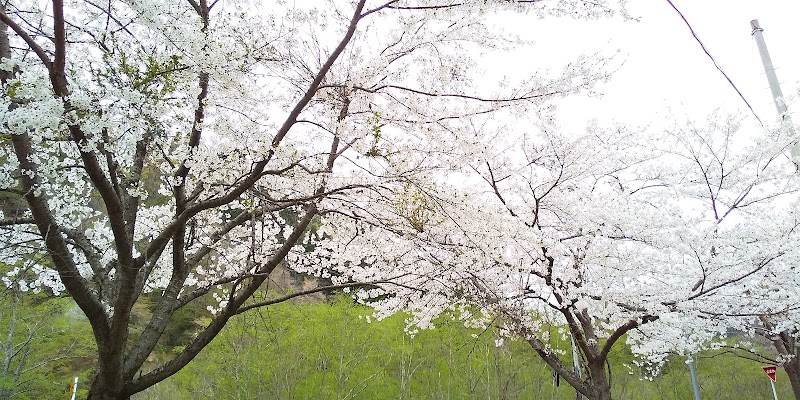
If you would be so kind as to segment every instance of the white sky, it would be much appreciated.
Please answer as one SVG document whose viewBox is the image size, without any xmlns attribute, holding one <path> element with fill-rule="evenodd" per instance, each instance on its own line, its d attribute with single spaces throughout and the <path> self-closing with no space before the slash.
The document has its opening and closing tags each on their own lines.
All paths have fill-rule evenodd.
<svg viewBox="0 0 800 400">
<path fill-rule="evenodd" d="M 582 52 L 612 52 L 618 48 L 625 62 L 609 83 L 601 87 L 602 99 L 576 99 L 560 102 L 561 116 L 576 116 L 576 118 L 561 117 L 563 126 L 579 128 L 588 118 L 613 119 L 626 123 L 648 123 L 673 118 L 703 118 L 717 108 L 733 113 L 750 113 L 746 106 L 692 36 L 687 26 L 666 0 L 630 0 L 628 6 L 632 16 L 639 18 L 639 22 L 550 20 L 537 22 L 521 30 L 511 26 L 520 22 L 522 26 L 531 21 L 508 21 L 508 28 L 536 41 L 539 54 L 528 53 L 525 61 L 535 68 L 540 58 L 562 58 L 566 63 Z M 751 34 L 750 20 L 759 19 L 772 60 L 795 122 L 800 121 L 800 103 L 791 104 L 791 98 L 797 96 L 800 78 L 800 2 L 785 0 L 673 0 L 708 49 L 765 123 L 776 123 L 777 115 L 756 44 Z"/>
</svg>

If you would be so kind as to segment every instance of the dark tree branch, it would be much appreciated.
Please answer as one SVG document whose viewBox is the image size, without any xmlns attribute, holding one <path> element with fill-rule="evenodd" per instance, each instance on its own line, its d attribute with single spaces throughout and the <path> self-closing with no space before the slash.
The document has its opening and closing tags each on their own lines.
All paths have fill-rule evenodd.
<svg viewBox="0 0 800 400">
<path fill-rule="evenodd" d="M 342 284 L 322 286 L 311 289 L 301 291 L 276 298 L 245 305 L 239 308 L 236 312 L 236 314 L 240 314 L 252 309 L 276 304 L 287 301 L 294 298 L 326 291 L 338 290 L 348 288 L 362 287 L 375 288 L 380 288 L 379 284 L 391 284 L 391 281 L 379 280 L 380 281 L 364 282 L 355 282 Z"/>
<path fill-rule="evenodd" d="M 25 197 L 42 238 L 63 283 L 73 298 L 84 312 L 91 323 L 95 338 L 99 345 L 104 345 L 108 334 L 109 327 L 105 309 L 88 287 L 87 283 L 81 276 L 57 224 L 54 219 L 47 200 L 43 197 L 37 196 L 35 188 L 40 184 L 38 174 L 38 165 L 31 161 L 33 152 L 28 134 L 14 134 L 11 138 L 16 155 L 22 170 L 32 171 L 32 174 L 22 174 L 20 178 L 21 183 L 26 192 Z"/>
<path fill-rule="evenodd" d="M 258 271 L 259 275 L 249 278 L 250 282 L 236 293 L 231 292 L 232 296 L 228 303 L 209 324 L 206 328 L 193 338 L 191 342 L 177 355 L 167 363 L 142 376 L 135 379 L 123 390 L 129 395 L 139 392 L 163 380 L 172 375 L 189 363 L 222 329 L 244 303 L 260 286 L 275 267 L 285 259 L 291 249 L 300 239 L 318 211 L 315 205 L 311 204 L 307 208 L 305 213 L 284 243 L 272 257 Z"/>
<path fill-rule="evenodd" d="M 192 205 L 182 212 L 153 240 L 142 256 L 149 259 L 163 244 L 171 238 L 180 225 L 184 223 L 199 212 L 230 203 L 255 184 L 260 178 L 262 173 L 274 153 L 274 149 L 268 153 L 265 159 L 255 164 L 250 174 L 226 194 L 220 197 Z M 320 69 L 304 95 L 296 104 L 274 137 L 272 143 L 273 148 L 278 147 L 284 138 L 297 121 L 298 116 L 314 97 L 328 71 L 349 43 L 353 36 L 360 18 L 360 14 L 366 0 L 359 0 L 346 33 L 337 46 Z"/>
<path fill-rule="evenodd" d="M 8 219 L 0 220 L 0 227 L 4 227 L 18 225 L 22 225 L 35 224 L 35 218 L 29 218 L 21 217 L 19 218 L 12 218 Z"/>
<path fill-rule="evenodd" d="M 46 51 L 40 46 L 36 42 L 27 32 L 14 21 L 8 17 L 4 9 L 0 8 L 0 20 L 14 31 L 34 52 L 46 68 L 49 70 L 53 69 L 52 63 Z M 10 58 L 10 50 L 8 55 L 3 55 L 3 58 Z M 2 35 L 6 35 L 5 30 Z"/>
<path fill-rule="evenodd" d="M 602 359 L 606 360 L 610 351 L 616 342 L 629 331 L 647 323 L 655 321 L 659 319 L 659 317 L 654 315 L 645 315 L 637 319 L 632 319 L 615 330 L 608 338 L 602 348 L 600 355 Z"/>
</svg>

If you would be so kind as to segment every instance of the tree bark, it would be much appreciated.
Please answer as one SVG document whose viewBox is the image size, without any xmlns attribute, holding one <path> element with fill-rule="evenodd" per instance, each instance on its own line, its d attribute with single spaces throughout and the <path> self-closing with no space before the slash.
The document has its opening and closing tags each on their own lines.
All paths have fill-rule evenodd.
<svg viewBox="0 0 800 400">
<path fill-rule="evenodd" d="M 784 364 L 783 366 L 787 374 L 796 400 L 800 400 L 800 360 L 796 356 Z"/>
<path fill-rule="evenodd" d="M 101 374 L 97 374 L 92 381 L 87 399 L 88 400 L 129 400 L 130 396 L 125 395 L 123 392 L 123 387 L 124 386 L 106 382 L 100 378 Z"/>
<path fill-rule="evenodd" d="M 590 396 L 590 400 L 612 400 L 611 393 L 610 379 L 606 372 L 606 363 L 605 357 L 601 359 L 589 360 L 588 366 L 592 391 L 592 395 Z"/>
<path fill-rule="evenodd" d="M 790 382 L 796 400 L 800 400 L 800 359 L 798 359 L 797 344 L 793 336 L 790 332 L 784 331 L 774 336 L 766 336 L 772 343 L 780 357 L 788 358 L 788 361 L 784 362 L 782 366 L 786 372 Z M 760 319 L 767 332 L 772 330 L 774 326 L 768 318 L 762 317 Z"/>
</svg>

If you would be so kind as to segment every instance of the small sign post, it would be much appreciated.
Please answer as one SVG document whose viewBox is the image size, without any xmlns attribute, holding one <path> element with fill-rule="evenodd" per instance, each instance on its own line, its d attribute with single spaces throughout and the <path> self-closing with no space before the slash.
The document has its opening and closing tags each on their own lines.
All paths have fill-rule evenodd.
<svg viewBox="0 0 800 400">
<path fill-rule="evenodd" d="M 74 377 L 74 380 L 70 386 L 70 388 L 71 400 L 75 400 L 76 398 L 78 383 L 78 376 Z"/>
<path fill-rule="evenodd" d="M 769 378 L 773 394 L 775 400 L 777 400 L 777 395 L 775 385 L 777 377 L 776 374 L 777 370 L 777 366 L 773 365 L 769 365 L 767 366 L 763 366 L 762 368 Z"/>
</svg>

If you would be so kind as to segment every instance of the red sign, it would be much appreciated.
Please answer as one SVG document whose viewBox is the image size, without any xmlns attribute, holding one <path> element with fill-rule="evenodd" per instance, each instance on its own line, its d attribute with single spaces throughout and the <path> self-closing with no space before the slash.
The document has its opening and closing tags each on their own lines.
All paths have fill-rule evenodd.
<svg viewBox="0 0 800 400">
<path fill-rule="evenodd" d="M 774 365 L 770 365 L 766 366 L 761 367 L 764 371 L 772 381 L 772 382 L 776 382 L 776 375 L 777 367 Z"/>
</svg>

